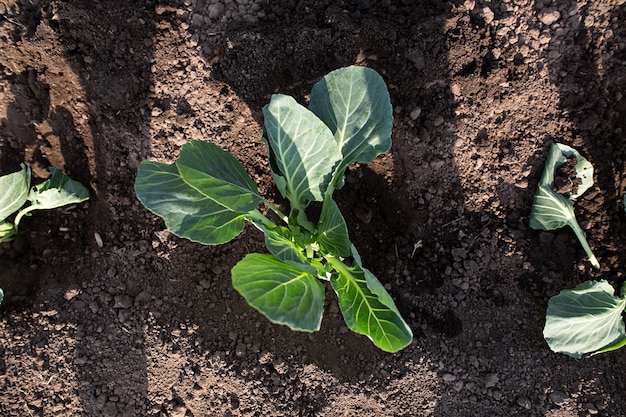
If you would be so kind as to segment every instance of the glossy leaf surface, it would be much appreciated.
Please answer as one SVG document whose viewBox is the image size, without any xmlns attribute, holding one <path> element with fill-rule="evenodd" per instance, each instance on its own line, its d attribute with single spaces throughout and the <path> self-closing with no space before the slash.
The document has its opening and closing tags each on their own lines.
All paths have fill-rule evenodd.
<svg viewBox="0 0 626 417">
<path fill-rule="evenodd" d="M 388 352 L 396 352 L 408 346 L 412 340 L 412 332 L 399 313 L 390 296 L 374 275 L 357 264 L 350 267 L 341 263 L 337 258 L 331 261 L 337 272 L 331 280 L 331 285 L 337 294 L 340 308 L 346 323 L 350 329 L 357 333 L 365 335 L 370 338 L 377 347 Z"/>
<path fill-rule="evenodd" d="M 331 132 L 327 126 L 309 110 L 296 102 L 292 97 L 284 95 L 273 95 L 270 103 L 263 108 L 265 138 L 269 149 L 273 176 L 282 195 L 290 201 L 293 211 L 303 212 L 311 201 L 322 201 L 332 178 L 333 169 L 341 159 L 341 154 Z"/>
<path fill-rule="evenodd" d="M 343 158 L 337 170 L 342 176 L 346 167 L 356 162 L 370 162 L 377 156 L 389 150 L 391 146 L 391 137 L 393 118 L 392 108 L 388 91 L 384 81 L 376 71 L 365 67 L 351 66 L 332 71 L 315 84 L 312 90 L 309 108 L 314 113 L 329 126 L 341 151 Z"/>
<path fill-rule="evenodd" d="M 184 146 L 178 161 L 174 164 L 169 165 L 157 162 L 145 161 L 141 163 L 135 185 L 135 190 L 138 198 L 146 208 L 163 218 L 169 230 L 176 235 L 204 244 L 218 244 L 225 243 L 235 237 L 243 230 L 246 214 L 256 209 L 261 199 L 256 190 L 256 186 L 235 158 L 215 145 L 202 142 L 191 142 Z"/>
<path fill-rule="evenodd" d="M 314 331 L 319 330 L 323 311 L 324 297 L 324 288 L 318 279 L 312 275 L 293 266 L 282 262 L 273 256 L 260 254 L 249 254 L 232 268 L 232 279 L 234 288 L 245 298 L 247 302 L 273 322 L 289 326 L 292 330 L 307 331 Z"/>
<path fill-rule="evenodd" d="M 347 226 L 338 206 L 332 198 L 328 197 L 323 204 L 322 211 L 318 225 L 318 236 L 317 240 L 323 253 L 333 255 L 337 257 L 347 257 L 351 255 L 351 244 L 348 233 Z"/>
</svg>

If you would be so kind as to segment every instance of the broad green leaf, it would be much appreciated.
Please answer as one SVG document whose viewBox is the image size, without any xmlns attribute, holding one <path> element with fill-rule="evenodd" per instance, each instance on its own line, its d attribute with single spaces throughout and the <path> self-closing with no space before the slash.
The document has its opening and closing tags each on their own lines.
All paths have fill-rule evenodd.
<svg viewBox="0 0 626 417">
<path fill-rule="evenodd" d="M 292 97 L 284 95 L 273 95 L 270 103 L 263 108 L 264 120 L 264 134 L 270 156 L 272 172 L 281 194 L 290 201 L 292 212 L 303 213 L 309 202 L 323 200 L 332 177 L 333 170 L 342 157 L 330 129 L 310 111 L 296 102 Z"/>
<path fill-rule="evenodd" d="M 320 250 L 325 254 L 329 254 L 338 257 L 347 257 L 351 255 L 351 244 L 348 233 L 347 226 L 338 206 L 329 195 L 325 200 L 323 205 L 321 214 L 317 229 L 318 231 L 318 236 L 317 240 L 320 246 Z"/>
<path fill-rule="evenodd" d="M 357 250 L 355 246 L 351 244 L 351 252 L 355 262 L 360 268 L 364 271 L 366 279 L 366 283 L 371 292 L 375 294 L 383 304 L 392 309 L 400 316 L 400 313 L 397 308 L 391 296 L 373 273 L 367 269 L 363 267 L 360 255 Z"/>
<path fill-rule="evenodd" d="M 175 164 L 170 165 L 151 161 L 143 161 L 140 165 L 135 183 L 135 191 L 140 202 L 150 211 L 163 218 L 168 229 L 176 235 L 204 244 L 219 244 L 228 242 L 235 237 L 243 230 L 245 223 L 245 213 L 234 211 L 220 204 L 186 183 L 181 176 Z"/>
<path fill-rule="evenodd" d="M 30 172 L 30 168 L 23 166 L 21 171 L 20 171 L 0 177 L 0 222 L 12 214 L 18 211 L 24 204 L 27 201 L 29 192 L 31 175 Z"/>
<path fill-rule="evenodd" d="M 2 303 L 4 296 L 3 290 L 0 287 L 0 303 Z"/>
<path fill-rule="evenodd" d="M 286 264 L 271 255 L 249 254 L 232 268 L 232 279 L 234 288 L 245 298 L 249 305 L 256 309 L 273 322 L 289 326 L 292 330 L 307 331 L 319 331 L 322 317 L 324 300 L 324 287 L 314 276 L 291 265 Z"/>
<path fill-rule="evenodd" d="M 331 285 L 337 294 L 340 308 L 346 323 L 350 329 L 357 333 L 368 336 L 378 348 L 388 352 L 396 352 L 408 346 L 412 340 L 412 332 L 399 313 L 390 296 L 374 275 L 357 264 L 350 267 L 344 264 L 336 258 L 326 257 L 337 272 L 331 279 Z"/>
<path fill-rule="evenodd" d="M 11 222 L 6 221 L 2 221 L 1 223 L 0 221 L 0 243 L 3 242 L 11 241 L 17 232 L 14 226 Z"/>
<path fill-rule="evenodd" d="M 336 177 L 342 176 L 346 167 L 356 162 L 371 162 L 374 158 L 390 149 L 393 118 L 392 108 L 388 91 L 384 81 L 376 71 L 365 67 L 351 66 L 332 71 L 315 84 L 312 90 L 309 106 L 310 110 L 326 123 L 333 133 L 341 151 L 343 159 L 337 169 Z"/>
<path fill-rule="evenodd" d="M 574 289 L 563 290 L 560 294 L 551 298 L 548 305 L 545 328 L 543 332 L 545 340 L 553 351 L 562 353 L 575 358 L 579 358 L 588 353 L 595 354 L 618 347 L 626 343 L 626 335 L 622 318 L 622 313 L 626 307 L 626 299 L 615 296 L 613 287 L 606 281 L 587 281 L 579 285 Z"/>
<path fill-rule="evenodd" d="M 43 183 L 32 188 L 29 195 L 29 199 L 32 205 L 27 209 L 31 210 L 52 209 L 66 205 L 79 203 L 89 199 L 89 192 L 85 186 L 78 182 L 71 179 L 60 171 L 54 168 L 50 168 L 51 177 Z"/>
<path fill-rule="evenodd" d="M 238 162 L 236 158 L 213 143 L 195 140 L 185 144 L 182 149 L 176 164 L 178 171 L 185 182 L 203 195 L 230 210 L 239 213 L 247 213 L 255 209 L 262 199 L 258 193 L 256 184 L 250 177 L 243 166 Z"/>
<path fill-rule="evenodd" d="M 568 197 L 554 191 L 554 177 L 557 170 L 567 161 L 562 151 L 568 155 L 575 155 L 573 149 L 561 144 L 552 144 L 549 153 L 538 189 L 534 197 L 533 204 L 530 215 L 529 224 L 531 228 L 539 230 L 554 230 L 567 225 L 572 228 L 593 266 L 599 268 L 599 264 L 588 243 L 584 232 L 576 220 L 572 202 L 573 195 Z M 576 169 L 583 182 L 579 187 L 576 196 L 581 194 L 593 184 L 593 169 L 587 161 L 579 159 Z"/>
</svg>

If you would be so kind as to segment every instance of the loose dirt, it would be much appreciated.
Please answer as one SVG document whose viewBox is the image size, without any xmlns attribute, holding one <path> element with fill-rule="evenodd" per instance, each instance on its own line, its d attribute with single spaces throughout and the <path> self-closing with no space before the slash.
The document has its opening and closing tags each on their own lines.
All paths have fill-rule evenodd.
<svg viewBox="0 0 626 417">
<path fill-rule="evenodd" d="M 587 279 L 606 279 L 618 286 L 626 277 L 625 149 L 626 109 L 626 3 L 622 0 L 450 0 L 303 0 L 299 1 L 211 0 L 2 0 L 0 7 L 0 175 L 16 171 L 27 162 L 41 181 L 52 165 L 91 188 L 91 200 L 72 209 L 41 212 L 23 220 L 18 239 L 0 247 L 0 286 L 7 296 L 0 309 L 0 414 L 4 416 L 490 416 L 626 416 L 625 350 L 577 360 L 551 352 L 541 336 L 548 298 Z M 272 183 L 262 141 L 262 107 L 274 92 L 290 94 L 304 104 L 312 84 L 332 69 L 355 64 L 377 69 L 389 87 L 395 114 L 392 150 L 372 163 L 351 168 L 344 188 L 335 194 L 364 262 L 386 285 L 415 334 L 414 343 L 398 354 L 386 354 L 346 328 L 329 287 L 321 332 L 295 333 L 262 318 L 231 287 L 229 269 L 247 253 L 264 251 L 262 236 L 251 226 L 229 244 L 209 248 L 175 237 L 134 198 L 133 183 L 140 160 L 174 161 L 182 145 L 192 139 L 211 141 L 235 154 L 270 200 L 284 205 Z M 550 143 L 557 141 L 573 146 L 594 165 L 596 185 L 576 203 L 577 216 L 603 269 L 594 272 L 571 230 L 540 232 L 528 228 L 528 215 Z"/>
</svg>

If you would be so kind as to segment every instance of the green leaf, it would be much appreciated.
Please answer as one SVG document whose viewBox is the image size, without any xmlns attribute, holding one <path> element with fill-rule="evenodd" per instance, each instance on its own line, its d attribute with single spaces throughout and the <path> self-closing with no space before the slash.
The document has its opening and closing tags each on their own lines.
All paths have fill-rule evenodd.
<svg viewBox="0 0 626 417">
<path fill-rule="evenodd" d="M 0 177 L 0 221 L 4 220 L 9 216 L 19 210 L 24 204 L 27 201 L 29 192 L 31 175 L 30 168 L 23 166 L 21 171 L 20 171 Z"/>
<path fill-rule="evenodd" d="M 587 281 L 579 285 L 574 289 L 563 290 L 560 294 L 551 298 L 548 305 L 545 328 L 543 332 L 545 340 L 553 351 L 562 353 L 575 358 L 579 358 L 588 353 L 595 354 L 618 347 L 626 343 L 626 335 L 622 318 L 622 313 L 626 307 L 626 299 L 615 296 L 613 287 L 606 281 Z"/>
<path fill-rule="evenodd" d="M 135 190 L 138 198 L 146 208 L 163 218 L 169 230 L 176 235 L 204 244 L 220 244 L 228 242 L 239 234 L 244 229 L 246 215 L 255 210 L 262 198 L 258 193 L 256 186 L 243 167 L 232 155 L 211 143 L 199 141 L 192 141 L 184 145 L 177 161 L 171 165 L 155 162 L 144 161 L 140 166 L 135 185 Z"/>
<path fill-rule="evenodd" d="M 389 150 L 391 146 L 391 137 L 393 118 L 392 108 L 388 91 L 384 81 L 376 71 L 365 67 L 351 66 L 332 71 L 315 84 L 312 90 L 309 106 L 310 110 L 326 123 L 334 135 L 343 156 L 341 163 L 337 168 L 335 177 L 342 177 L 346 167 L 356 162 L 370 162 L 377 156 Z"/>
<path fill-rule="evenodd" d="M 195 140 L 185 144 L 182 149 L 176 164 L 178 171 L 185 182 L 210 199 L 234 212 L 247 213 L 255 209 L 262 199 L 258 192 L 256 184 L 250 177 L 243 166 L 238 162 L 236 158 L 213 143 Z"/>
<path fill-rule="evenodd" d="M 0 302 L 1 304 L 4 298 L 4 294 L 2 289 L 0 287 Z"/>
<path fill-rule="evenodd" d="M 557 170 L 567 161 L 564 154 L 576 156 L 577 152 L 571 148 L 560 144 L 552 144 L 549 153 L 538 189 L 535 195 L 530 215 L 529 224 L 531 228 L 539 230 L 554 230 L 567 225 L 571 227 L 588 256 L 591 263 L 595 268 L 599 269 L 599 264 L 588 243 L 585 234 L 576 219 L 573 207 L 573 201 L 574 195 L 567 197 L 554 191 L 554 177 Z M 577 174 L 583 181 L 575 195 L 579 196 L 593 184 L 593 168 L 584 158 L 580 157 L 576 166 Z"/>
<path fill-rule="evenodd" d="M 324 300 L 324 287 L 314 276 L 291 265 L 286 264 L 271 255 L 249 254 L 232 268 L 232 279 L 234 288 L 245 298 L 249 305 L 256 309 L 273 322 L 289 326 L 292 330 L 305 331 L 319 331 L 322 317 Z"/>
<path fill-rule="evenodd" d="M 323 200 L 332 177 L 333 170 L 342 157 L 331 132 L 326 125 L 310 111 L 296 102 L 292 97 L 284 95 L 273 95 L 270 103 L 263 108 L 264 120 L 264 138 L 268 146 L 273 176 L 282 195 L 290 201 L 292 212 L 297 214 L 303 213 L 309 202 Z"/>
<path fill-rule="evenodd" d="M 54 168 L 50 168 L 51 177 L 43 183 L 32 188 L 28 198 L 31 202 L 31 206 L 27 209 L 32 210 L 51 209 L 71 204 L 79 203 L 89 199 L 89 192 L 86 187 Z"/>
<path fill-rule="evenodd" d="M 295 242 L 291 231 L 287 228 L 279 226 L 275 227 L 269 227 L 261 226 L 264 233 L 266 246 L 272 255 L 273 255 L 279 260 L 300 269 L 313 275 L 318 273 L 317 268 L 312 265 L 310 260 L 306 256 L 303 249 L 299 244 Z"/>
<path fill-rule="evenodd" d="M 12 223 L 7 221 L 3 221 L 1 222 L 0 223 L 0 243 L 4 242 L 11 241 L 17 232 L 17 231 Z"/>
<path fill-rule="evenodd" d="M 388 293 L 373 274 L 357 264 L 349 267 L 336 258 L 326 257 L 337 272 L 331 279 L 331 284 L 338 297 L 339 305 L 346 323 L 350 329 L 357 333 L 368 336 L 378 348 L 388 352 L 396 352 L 408 346 L 412 340 L 412 333 L 409 327 L 398 312 L 397 308 Z"/>
<path fill-rule="evenodd" d="M 241 233 L 245 225 L 245 217 L 244 213 L 233 211 L 215 201 L 186 183 L 181 176 L 175 163 L 171 165 L 150 161 L 143 161 L 140 165 L 135 183 L 135 191 L 139 200 L 147 209 L 164 219 L 167 228 L 176 235 L 204 244 L 217 244 L 226 243 Z"/>
<path fill-rule="evenodd" d="M 335 201 L 329 195 L 325 200 L 323 205 L 321 214 L 317 229 L 318 233 L 317 241 L 320 246 L 320 250 L 325 254 L 329 254 L 338 257 L 347 257 L 351 255 L 351 247 L 352 245 L 350 241 L 346 223 Z"/>
</svg>

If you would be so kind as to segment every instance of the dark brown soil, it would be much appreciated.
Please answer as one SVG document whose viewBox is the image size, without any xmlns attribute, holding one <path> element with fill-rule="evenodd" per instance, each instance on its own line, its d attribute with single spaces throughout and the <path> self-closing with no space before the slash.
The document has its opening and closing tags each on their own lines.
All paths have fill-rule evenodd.
<svg viewBox="0 0 626 417">
<path fill-rule="evenodd" d="M 603 278 L 619 285 L 626 277 L 625 153 L 626 105 L 626 5 L 623 0 L 447 0 L 312 0 L 270 1 L 248 0 L 2 0 L 0 7 L 0 175 L 16 171 L 27 162 L 40 181 L 52 165 L 91 188 L 91 200 L 72 209 L 41 212 L 23 220 L 18 239 L 0 247 L 0 285 L 6 296 L 0 310 L 0 415 L 5 416 L 514 416 L 626 416 L 626 358 L 624 350 L 578 360 L 550 352 L 541 335 L 548 298 L 585 280 Z M 231 286 L 229 269 L 247 253 L 264 251 L 262 235 L 251 226 L 229 244 L 209 248 L 175 237 L 134 198 L 133 183 L 140 160 L 174 161 L 182 145 L 192 139 L 211 141 L 233 153 L 260 185 L 262 194 L 283 205 L 272 183 L 261 137 L 262 107 L 274 92 L 286 93 L 305 103 L 312 84 L 332 69 L 354 64 L 376 68 L 389 86 L 395 117 L 392 150 L 371 164 L 352 167 L 337 200 L 366 266 L 385 283 L 415 334 L 414 344 L 397 354 L 386 354 L 346 328 L 329 287 L 321 332 L 297 333 L 270 323 L 250 308 Z M 550 143 L 557 141 L 573 146 L 594 165 L 596 185 L 577 201 L 577 216 L 603 269 L 594 272 L 570 229 L 542 233 L 528 228 L 528 215 Z"/>
</svg>

